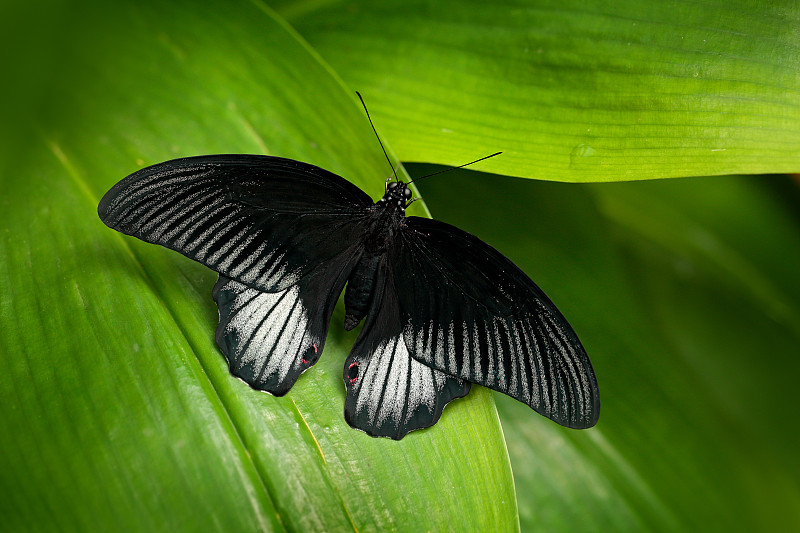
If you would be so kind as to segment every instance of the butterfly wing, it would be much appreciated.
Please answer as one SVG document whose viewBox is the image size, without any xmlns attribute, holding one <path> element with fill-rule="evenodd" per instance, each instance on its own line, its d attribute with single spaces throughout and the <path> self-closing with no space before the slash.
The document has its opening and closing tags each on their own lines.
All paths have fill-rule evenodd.
<svg viewBox="0 0 800 533">
<path fill-rule="evenodd" d="M 215 340 L 228 360 L 232 373 L 258 389 L 283 396 L 303 371 L 315 363 L 321 355 L 332 311 L 347 278 L 361 252 L 365 210 L 373 202 L 364 192 L 341 177 L 314 166 L 282 158 L 252 155 L 219 155 L 177 159 L 142 169 L 119 182 L 103 197 L 97 209 L 101 219 L 112 229 L 173 249 L 221 273 L 213 292 L 221 316 Z"/>
<path fill-rule="evenodd" d="M 322 353 L 332 313 L 347 276 L 353 267 L 353 257 L 343 255 L 327 264 L 324 269 L 304 277 L 296 284 L 275 292 L 263 292 L 221 275 L 213 289 L 213 296 L 218 306 L 220 319 L 216 332 L 216 342 L 227 359 L 231 373 L 255 388 L 281 397 L 288 392 L 302 373 L 316 363 Z"/>
<path fill-rule="evenodd" d="M 398 440 L 411 431 L 432 426 L 438 421 L 446 404 L 456 398 L 464 396 L 469 392 L 470 383 L 429 367 L 410 357 L 404 341 L 397 296 L 389 269 L 384 263 L 380 268 L 370 309 L 363 328 L 345 364 L 344 379 L 347 392 L 345 408 L 345 418 L 350 425 L 373 436 L 389 437 Z"/>
<path fill-rule="evenodd" d="M 595 375 L 586 353 L 571 326 L 538 286 L 507 258 L 475 237 L 452 226 L 433 220 L 409 216 L 391 253 L 405 342 L 413 358 L 447 374 L 497 390 L 525 403 L 541 414 L 562 425 L 573 428 L 588 428 L 595 424 L 599 415 L 599 394 Z"/>
<path fill-rule="evenodd" d="M 115 230 L 177 251 L 232 279 L 263 291 L 280 291 L 296 283 L 300 278 L 352 248 L 363 237 L 365 209 L 373 203 L 368 195 L 341 177 L 312 165 L 277 157 L 253 155 L 214 155 L 179 159 L 144 168 L 120 181 L 101 200 L 97 212 L 104 223 Z"/>
</svg>

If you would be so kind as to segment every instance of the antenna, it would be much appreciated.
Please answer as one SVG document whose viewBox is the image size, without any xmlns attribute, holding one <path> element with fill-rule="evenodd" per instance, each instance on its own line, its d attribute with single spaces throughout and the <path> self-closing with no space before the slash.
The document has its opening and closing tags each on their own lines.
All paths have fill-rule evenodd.
<svg viewBox="0 0 800 533">
<path fill-rule="evenodd" d="M 399 181 L 398 176 L 397 178 L 396 170 L 389 157 L 382 143 L 369 114 L 367 107 L 360 93 L 357 90 L 356 92 L 361 102 L 370 123 L 378 141 L 390 166 L 393 170 L 395 181 Z"/>
<path fill-rule="evenodd" d="M 468 163 L 458 166 L 452 167 L 429 174 L 415 179 L 408 182 L 409 184 L 422 179 L 453 170 L 465 167 L 481 161 L 501 154 L 503 152 L 496 152 L 496 153 L 489 155 Z"/>
</svg>

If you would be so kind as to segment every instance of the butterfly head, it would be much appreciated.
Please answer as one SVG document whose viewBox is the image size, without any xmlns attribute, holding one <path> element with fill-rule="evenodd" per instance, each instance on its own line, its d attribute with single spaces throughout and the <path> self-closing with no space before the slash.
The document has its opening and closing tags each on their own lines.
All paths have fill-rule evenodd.
<svg viewBox="0 0 800 533">
<path fill-rule="evenodd" d="M 412 192 L 405 183 L 398 181 L 393 181 L 387 183 L 384 195 L 378 203 L 394 205 L 404 208 L 411 202 Z"/>
</svg>

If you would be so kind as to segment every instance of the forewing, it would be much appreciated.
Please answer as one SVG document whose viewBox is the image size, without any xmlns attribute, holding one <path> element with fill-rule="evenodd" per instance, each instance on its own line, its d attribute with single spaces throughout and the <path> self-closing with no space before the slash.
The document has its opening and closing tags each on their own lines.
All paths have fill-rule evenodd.
<svg viewBox="0 0 800 533">
<path fill-rule="evenodd" d="M 282 291 L 322 265 L 343 253 L 363 238 L 365 210 L 372 202 L 368 195 L 341 177 L 314 166 L 289 159 L 254 155 L 217 155 L 179 159 L 144 168 L 120 181 L 101 200 L 97 211 L 105 224 L 121 232 L 177 251 L 233 279 L 260 290 Z"/>
<path fill-rule="evenodd" d="M 339 295 L 357 257 L 344 254 L 323 268 L 303 278 L 296 284 L 275 292 L 260 291 L 221 275 L 212 292 L 218 306 L 220 318 L 216 334 L 216 342 L 228 361 L 231 373 L 255 388 L 279 396 L 286 394 L 302 373 L 316 363 L 322 353 L 332 313 Z"/>
<path fill-rule="evenodd" d="M 432 368 L 410 357 L 403 338 L 397 298 L 388 268 L 385 264 L 380 271 L 371 307 L 363 328 L 345 364 L 344 377 L 347 394 L 345 409 L 345 418 L 350 425 L 373 436 L 389 437 L 398 440 L 411 431 L 432 426 L 437 422 L 446 404 L 456 398 L 464 396 L 469 392 L 469 383 Z"/>
<path fill-rule="evenodd" d="M 529 405 L 536 411 L 560 424 L 573 428 L 586 428 L 595 425 L 599 415 L 599 394 L 595 375 L 587 355 L 571 326 L 554 305 L 527 275 L 501 254 L 475 237 L 448 224 L 428 219 L 408 217 L 391 253 L 405 341 L 414 359 L 446 373 L 505 393 Z"/>
</svg>

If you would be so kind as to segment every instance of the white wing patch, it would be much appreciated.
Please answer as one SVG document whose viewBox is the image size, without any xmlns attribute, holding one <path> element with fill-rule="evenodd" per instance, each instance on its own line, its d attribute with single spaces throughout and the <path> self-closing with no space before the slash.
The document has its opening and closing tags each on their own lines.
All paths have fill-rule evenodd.
<svg viewBox="0 0 800 533">
<path fill-rule="evenodd" d="M 371 435 L 388 437 L 398 440 L 411 431 L 431 426 L 438 420 L 446 404 L 453 399 L 466 395 L 469 390 L 469 383 L 435 370 L 411 358 L 399 331 L 395 336 L 379 341 L 376 348 L 370 353 L 362 353 L 359 347 L 370 342 L 359 339 L 345 365 L 345 382 L 347 390 L 345 416 L 350 425 Z"/>
<path fill-rule="evenodd" d="M 230 279 L 221 276 L 214 293 L 220 312 L 220 321 L 216 335 L 217 342 L 228 360 L 231 372 L 255 388 L 277 395 L 283 395 L 289 390 L 301 373 L 315 363 L 321 350 L 321 341 L 313 332 L 308 310 L 303 305 L 298 284 L 277 292 L 262 292 Z"/>
<path fill-rule="evenodd" d="M 361 370 L 363 377 L 355 378 L 353 384 L 356 395 L 356 407 L 357 415 L 365 414 L 371 424 L 380 426 L 382 421 L 390 419 L 397 425 L 406 424 L 415 409 L 421 406 L 432 412 L 435 408 L 436 400 L 436 386 L 431 369 L 411 359 L 400 337 L 394 337 L 388 341 L 382 342 Z"/>
</svg>

